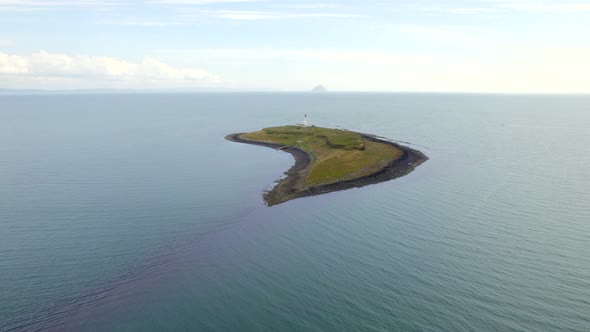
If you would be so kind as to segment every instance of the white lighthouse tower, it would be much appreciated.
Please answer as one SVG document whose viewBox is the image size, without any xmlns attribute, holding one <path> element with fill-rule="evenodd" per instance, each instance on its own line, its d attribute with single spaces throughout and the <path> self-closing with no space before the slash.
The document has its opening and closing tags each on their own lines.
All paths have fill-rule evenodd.
<svg viewBox="0 0 590 332">
<path fill-rule="evenodd" d="M 303 127 L 307 127 L 308 125 L 307 113 L 306 115 L 305 113 L 303 123 Z"/>
</svg>

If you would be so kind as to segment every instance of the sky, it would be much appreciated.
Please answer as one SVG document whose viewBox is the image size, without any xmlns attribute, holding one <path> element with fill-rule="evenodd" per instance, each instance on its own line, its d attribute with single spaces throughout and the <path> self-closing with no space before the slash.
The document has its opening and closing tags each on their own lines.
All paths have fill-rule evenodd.
<svg viewBox="0 0 590 332">
<path fill-rule="evenodd" d="M 319 83 L 334 91 L 468 92 L 511 93 L 590 93 L 590 0 L 438 0 L 388 1 L 276 0 L 0 0 L 0 89 L 163 89 L 271 91 L 308 91 Z"/>
</svg>

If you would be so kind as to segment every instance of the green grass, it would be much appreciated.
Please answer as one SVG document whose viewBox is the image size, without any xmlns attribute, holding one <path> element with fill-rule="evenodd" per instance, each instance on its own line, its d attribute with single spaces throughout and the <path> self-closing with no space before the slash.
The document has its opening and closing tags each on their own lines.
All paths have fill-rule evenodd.
<svg viewBox="0 0 590 332">
<path fill-rule="evenodd" d="M 260 131 L 244 134 L 240 136 L 250 140 L 277 143 L 297 147 L 309 153 L 313 159 L 310 171 L 305 181 L 307 185 L 311 186 L 324 184 L 361 177 L 372 173 L 384 167 L 387 163 L 400 157 L 403 152 L 392 145 L 364 140 L 359 134 L 344 130 L 315 127 L 284 126 L 267 128 Z"/>
</svg>

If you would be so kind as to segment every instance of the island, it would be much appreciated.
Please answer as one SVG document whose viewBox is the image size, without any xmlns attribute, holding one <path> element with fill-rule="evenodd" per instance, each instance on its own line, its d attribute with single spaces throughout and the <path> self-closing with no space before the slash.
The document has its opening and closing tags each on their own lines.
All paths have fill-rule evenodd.
<svg viewBox="0 0 590 332">
<path fill-rule="evenodd" d="M 322 93 L 327 92 L 327 89 L 322 85 L 318 85 L 314 87 L 311 91 L 311 92 L 316 93 Z"/>
<path fill-rule="evenodd" d="M 303 124 L 265 128 L 259 131 L 226 135 L 226 139 L 235 142 L 259 145 L 276 149 L 293 154 L 296 164 L 285 173 L 286 177 L 282 179 L 270 190 L 263 193 L 264 202 L 270 207 L 297 198 L 318 195 L 387 181 L 406 175 L 428 159 L 422 152 L 410 148 L 373 135 L 345 130 L 307 126 L 307 115 Z"/>
</svg>

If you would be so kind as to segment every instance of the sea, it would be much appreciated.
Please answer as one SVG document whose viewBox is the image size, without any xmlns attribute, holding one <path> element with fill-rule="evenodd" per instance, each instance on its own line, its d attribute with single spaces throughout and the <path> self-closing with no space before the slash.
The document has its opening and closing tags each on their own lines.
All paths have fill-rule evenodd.
<svg viewBox="0 0 590 332">
<path fill-rule="evenodd" d="M 590 331 L 590 95 L 534 95 L 367 93 L 159 93 L 95 94 L 0 95 L 0 331 Z M 307 113 L 310 124 L 376 134 L 424 152 L 430 159 L 405 177 L 371 186 L 298 199 L 267 208 L 260 193 L 270 188 L 295 161 L 289 153 L 224 140 L 227 134 L 301 122 Z"/>
</svg>

